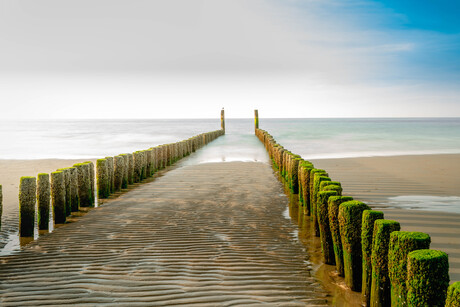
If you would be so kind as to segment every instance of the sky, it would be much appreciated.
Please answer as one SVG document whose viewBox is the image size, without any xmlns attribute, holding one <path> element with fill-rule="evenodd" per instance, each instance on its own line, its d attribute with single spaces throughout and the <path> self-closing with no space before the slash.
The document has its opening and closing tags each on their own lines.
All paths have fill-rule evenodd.
<svg viewBox="0 0 460 307">
<path fill-rule="evenodd" d="M 261 117 L 459 117 L 460 111 L 460 1 L 404 0 L 163 0 L 0 0 L 0 119 L 54 118 L 219 118 L 221 108 L 225 107 L 227 117 L 239 118 L 250 117 L 257 108 Z"/>
</svg>

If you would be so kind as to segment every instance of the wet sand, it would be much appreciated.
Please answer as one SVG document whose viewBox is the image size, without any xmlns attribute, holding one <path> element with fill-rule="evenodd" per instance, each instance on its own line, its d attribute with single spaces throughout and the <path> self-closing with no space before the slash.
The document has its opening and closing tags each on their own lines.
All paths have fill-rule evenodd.
<svg viewBox="0 0 460 307">
<path fill-rule="evenodd" d="M 59 305 L 67 304 L 106 305 L 124 304 L 132 306 L 197 305 L 201 306 L 258 304 L 265 303 L 281 305 L 327 305 L 327 294 L 312 275 L 312 264 L 304 247 L 297 239 L 297 226 L 282 216 L 289 203 L 269 164 L 232 162 L 203 164 L 176 168 L 148 183 L 144 184 L 88 213 L 77 222 L 62 227 L 30 244 L 19 253 L 1 258 L 0 288 L 1 306 L 35 306 L 40 304 Z"/>
<path fill-rule="evenodd" d="M 460 155 L 445 154 L 439 155 L 403 156 L 336 159 L 313 160 L 315 167 L 326 169 L 332 179 L 340 181 L 344 189 L 344 195 L 349 195 L 368 204 L 374 209 L 383 211 L 386 219 L 397 220 L 401 225 L 401 230 L 408 231 L 421 231 L 429 234 L 432 240 L 431 248 L 441 250 L 449 254 L 449 271 L 451 282 L 460 281 L 460 214 L 451 212 L 438 212 L 434 206 L 434 211 L 409 210 L 397 208 L 389 201 L 389 197 L 399 196 L 422 195 L 442 197 L 451 196 L 460 196 Z M 456 200 L 451 205 L 460 208 L 460 201 Z"/>
</svg>

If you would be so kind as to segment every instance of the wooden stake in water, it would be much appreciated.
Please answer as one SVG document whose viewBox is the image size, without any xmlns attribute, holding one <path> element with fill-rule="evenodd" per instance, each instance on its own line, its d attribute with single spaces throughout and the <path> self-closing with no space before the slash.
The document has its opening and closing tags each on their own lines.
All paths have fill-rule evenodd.
<svg viewBox="0 0 460 307">
<path fill-rule="evenodd" d="M 221 113 L 221 128 L 225 133 L 225 121 L 224 108 L 222 108 Z"/>
<path fill-rule="evenodd" d="M 255 128 L 256 130 L 259 129 L 259 121 L 258 110 L 254 110 L 255 118 Z"/>
<path fill-rule="evenodd" d="M 37 187 L 37 191 L 38 213 L 38 224 L 39 230 L 49 230 L 49 219 L 50 199 L 51 201 L 50 194 L 50 178 L 49 174 L 43 173 L 38 174 Z"/>
<path fill-rule="evenodd" d="M 19 194 L 19 213 L 20 235 L 22 237 L 32 237 L 34 234 L 35 211 L 36 195 L 36 177 L 21 177 L 20 181 Z"/>
</svg>

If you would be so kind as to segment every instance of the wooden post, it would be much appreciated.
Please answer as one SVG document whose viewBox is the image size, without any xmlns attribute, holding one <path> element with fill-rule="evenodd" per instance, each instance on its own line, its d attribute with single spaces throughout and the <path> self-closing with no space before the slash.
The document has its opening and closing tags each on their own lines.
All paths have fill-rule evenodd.
<svg viewBox="0 0 460 307">
<path fill-rule="evenodd" d="M 457 281 L 450 285 L 447 292 L 447 295 L 445 307 L 456 307 L 460 306 L 460 281 Z"/>
<path fill-rule="evenodd" d="M 370 306 L 376 307 L 391 306 L 390 283 L 388 273 L 388 255 L 390 236 L 392 232 L 400 230 L 400 223 L 392 220 L 379 219 L 374 222 L 371 262 L 372 264 L 372 274 L 370 298 Z"/>
<path fill-rule="evenodd" d="M 77 169 L 78 177 L 78 191 L 79 205 L 82 207 L 88 207 L 92 205 L 91 198 L 91 189 L 90 185 L 91 185 L 90 175 L 89 171 L 90 167 L 88 164 L 82 163 L 78 163 L 73 166 Z"/>
<path fill-rule="evenodd" d="M 134 183 L 134 165 L 133 154 L 131 153 L 129 153 L 127 154 L 128 158 L 128 184 L 130 184 L 130 185 Z"/>
<path fill-rule="evenodd" d="M 109 190 L 110 194 L 114 193 L 114 158 L 112 157 L 105 157 L 105 158 L 107 161 L 108 174 L 109 186 Z"/>
<path fill-rule="evenodd" d="M 49 230 L 49 222 L 50 196 L 50 178 L 49 174 L 43 173 L 39 173 L 37 181 L 37 191 L 38 213 L 38 224 L 39 230 Z"/>
<path fill-rule="evenodd" d="M 258 109 L 254 110 L 255 122 L 255 130 L 259 129 L 259 121 L 258 110 L 256 110 Z"/>
<path fill-rule="evenodd" d="M 329 197 L 328 204 L 328 208 L 329 224 L 333 243 L 333 247 L 335 256 L 336 269 L 339 276 L 344 276 L 343 251 L 341 240 L 338 217 L 339 213 L 339 207 L 341 203 L 353 200 L 353 198 L 348 196 L 333 196 Z"/>
<path fill-rule="evenodd" d="M 0 230 L 1 228 L 1 220 L 2 216 L 3 206 L 2 199 L 3 201 L 2 189 L 2 185 L 0 185 Z"/>
<path fill-rule="evenodd" d="M 74 167 L 69 167 L 70 174 L 71 176 L 70 183 L 71 189 L 70 187 L 71 207 L 71 212 L 78 212 L 79 210 L 79 203 L 80 203 L 78 195 L 78 172 L 76 168 Z"/>
<path fill-rule="evenodd" d="M 332 237 L 330 229 L 328 211 L 328 203 L 329 197 L 334 196 L 338 196 L 338 193 L 335 191 L 322 191 L 318 193 L 317 202 L 317 209 L 318 221 L 320 233 L 321 247 L 323 259 L 324 263 L 334 265 L 335 263 L 335 259 L 333 246 Z"/>
<path fill-rule="evenodd" d="M 114 157 L 114 187 L 115 191 L 121 191 L 122 187 L 123 178 L 124 170 L 124 158 L 119 155 Z"/>
<path fill-rule="evenodd" d="M 51 194 L 52 202 L 54 210 L 54 220 L 55 224 L 61 224 L 66 222 L 66 205 L 65 182 L 65 174 L 61 171 L 56 171 L 51 173 Z"/>
<path fill-rule="evenodd" d="M 361 239 L 362 215 L 364 210 L 370 210 L 370 207 L 363 203 L 362 202 L 353 200 L 341 204 L 339 208 L 339 226 L 341 237 L 343 250 L 345 283 L 354 291 L 360 291 L 362 284 L 362 252 Z"/>
<path fill-rule="evenodd" d="M 372 265 L 371 260 L 372 250 L 372 246 L 374 230 L 374 222 L 379 219 L 383 219 L 384 215 L 382 211 L 366 210 L 363 212 L 362 221 L 361 239 L 362 247 L 363 267 L 362 284 L 362 299 L 366 306 L 369 306 L 370 302 L 370 293 L 372 277 Z"/>
<path fill-rule="evenodd" d="M 108 198 L 109 194 L 109 187 L 108 164 L 106 159 L 98 159 L 96 162 L 96 167 L 97 173 L 96 171 L 98 198 L 101 199 Z"/>
<path fill-rule="evenodd" d="M 448 259 L 448 255 L 444 252 L 437 250 L 423 249 L 410 252 L 408 255 L 407 278 L 407 288 L 408 292 L 407 297 L 407 306 L 443 306 L 446 300 L 448 285 L 449 287 L 449 276 L 448 272 L 449 268 Z"/>
<path fill-rule="evenodd" d="M 389 277 L 391 285 L 391 297 L 392 305 L 397 306 L 407 306 L 407 288 L 406 284 L 407 278 L 407 258 L 409 253 L 415 250 L 424 249 L 429 249 L 431 241 L 430 235 L 420 232 L 397 231 L 390 234 L 390 239 L 388 257 L 388 265 Z"/>
<path fill-rule="evenodd" d="M 64 173 L 65 193 L 65 198 L 66 214 L 68 217 L 71 213 L 71 195 L 70 197 L 71 191 L 71 176 L 69 168 L 62 168 L 57 170 L 57 171 L 61 171 Z"/>
<path fill-rule="evenodd" d="M 20 181 L 19 194 L 19 205 L 20 209 L 19 212 L 20 234 L 21 237 L 33 237 L 34 233 L 35 214 L 36 192 L 36 177 L 21 177 Z"/>
<path fill-rule="evenodd" d="M 224 112 L 224 108 L 222 108 L 221 113 L 221 128 L 225 134 L 225 119 Z"/>
</svg>

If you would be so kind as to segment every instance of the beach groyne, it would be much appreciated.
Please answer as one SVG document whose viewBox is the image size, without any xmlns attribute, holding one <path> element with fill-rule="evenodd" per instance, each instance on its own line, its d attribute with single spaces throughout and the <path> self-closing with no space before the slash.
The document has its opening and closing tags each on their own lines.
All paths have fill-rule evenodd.
<svg viewBox="0 0 460 307">
<path fill-rule="evenodd" d="M 39 230 L 48 230 L 50 211 L 50 207 L 55 224 L 64 224 L 72 213 L 94 207 L 112 195 L 126 191 L 131 185 L 138 184 L 151 177 L 157 172 L 171 165 L 194 152 L 225 133 L 224 129 L 203 133 L 182 141 L 156 146 L 151 148 L 104 158 L 96 160 L 96 165 L 91 161 L 76 163 L 71 167 L 59 169 L 49 174 L 41 173 L 34 177 L 21 177 L 20 184 L 19 204 L 20 208 L 19 217 L 20 237 L 33 237 L 36 226 Z M 225 128 L 223 109 L 221 114 L 222 128 Z M 38 215 L 37 226 L 35 223 L 36 207 L 38 206 Z M 0 185 L 0 214 L 2 203 L 2 191 Z"/>
<path fill-rule="evenodd" d="M 323 255 L 323 262 L 336 265 L 338 275 L 343 276 L 346 284 L 352 291 L 363 291 L 363 303 L 368 306 L 445 306 L 447 294 L 455 296 L 459 289 L 452 286 L 448 289 L 449 282 L 447 254 L 439 251 L 429 249 L 429 235 L 422 233 L 409 233 L 400 231 L 399 222 L 384 220 L 383 213 L 373 214 L 369 206 L 357 200 L 347 199 L 341 202 L 338 188 L 327 188 L 331 186 L 339 187 L 340 183 L 325 184 L 333 181 L 328 175 L 326 170 L 316 169 L 312 163 L 289 151 L 280 144 L 266 131 L 259 128 L 258 112 L 256 110 L 255 134 L 264 145 L 274 168 L 290 196 L 299 199 L 299 211 L 312 220 L 314 235 L 321 238 L 321 248 Z M 418 237 L 423 237 L 423 244 L 396 244 L 396 238 L 401 232 L 416 241 Z M 434 275 L 438 276 L 437 282 L 430 282 Z M 335 258 L 330 257 L 332 243 Z M 336 189 L 335 193 L 326 192 Z M 397 262 L 392 258 L 399 257 Z"/>
</svg>

